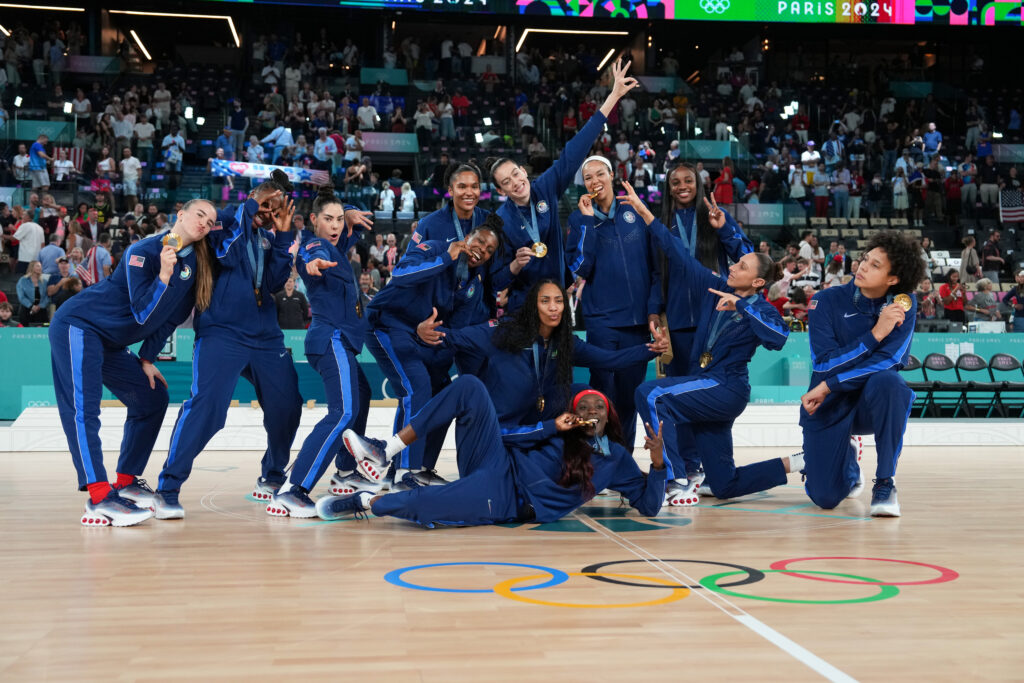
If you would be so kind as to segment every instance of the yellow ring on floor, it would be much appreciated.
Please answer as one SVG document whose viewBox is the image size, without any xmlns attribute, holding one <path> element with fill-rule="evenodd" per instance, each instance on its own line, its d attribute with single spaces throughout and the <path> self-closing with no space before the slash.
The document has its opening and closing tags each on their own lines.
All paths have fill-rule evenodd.
<svg viewBox="0 0 1024 683">
<path fill-rule="evenodd" d="M 493 589 L 495 593 L 504 597 L 521 602 L 540 605 L 573 608 L 597 609 L 612 608 L 626 608 L 661 605 L 681 600 L 689 596 L 691 592 L 688 588 L 680 587 L 674 582 L 664 578 L 634 575 L 590 572 L 568 572 L 568 576 L 603 576 L 644 581 L 660 584 L 672 589 L 672 593 L 664 598 L 633 603 L 609 604 L 581 604 L 546 601 L 527 596 L 522 593 L 513 592 L 512 588 L 519 584 L 546 577 L 546 575 L 534 575 L 512 578 L 495 585 Z"/>
</svg>

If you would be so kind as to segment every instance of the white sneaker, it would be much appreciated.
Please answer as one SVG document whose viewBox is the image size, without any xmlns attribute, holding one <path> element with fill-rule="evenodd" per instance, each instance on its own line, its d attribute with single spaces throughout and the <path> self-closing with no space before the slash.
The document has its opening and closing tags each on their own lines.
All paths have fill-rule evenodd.
<svg viewBox="0 0 1024 683">
<path fill-rule="evenodd" d="M 141 508 L 152 508 L 154 492 L 144 479 L 136 478 L 133 483 L 121 488 L 116 489 L 120 497 L 131 501 L 137 506 Z"/>
<path fill-rule="evenodd" d="M 251 494 L 254 499 L 259 502 L 269 502 L 277 492 L 281 484 L 276 485 L 270 482 L 261 476 L 257 481 Z"/>
<path fill-rule="evenodd" d="M 346 475 L 343 475 L 337 472 L 331 477 L 329 484 L 329 494 L 336 496 L 345 496 L 364 491 L 375 493 L 379 492 L 382 488 L 382 483 L 374 483 L 363 476 L 357 470 Z"/>
<path fill-rule="evenodd" d="M 80 521 L 84 526 L 113 526 L 118 527 L 131 526 L 150 519 L 153 515 L 153 510 L 137 507 L 132 501 L 120 497 L 115 489 L 111 491 L 100 503 L 86 502 L 85 509 Z"/>
<path fill-rule="evenodd" d="M 698 496 L 703 496 L 714 497 L 713 493 L 709 486 L 702 485 L 697 488 L 697 492 Z"/>
<path fill-rule="evenodd" d="M 863 491 L 865 486 L 865 478 L 862 470 L 858 467 L 859 476 L 857 484 L 854 486 L 846 497 L 848 499 L 853 499 L 858 498 Z"/>
<path fill-rule="evenodd" d="M 157 491 L 153 497 L 153 509 L 155 518 L 160 520 L 181 519 L 185 518 L 185 511 L 178 501 L 179 491 Z"/>
<path fill-rule="evenodd" d="M 316 505 L 301 488 L 293 488 L 285 493 L 275 494 L 266 507 L 266 511 L 269 515 L 283 517 L 308 518 L 317 517 Z"/>
<path fill-rule="evenodd" d="M 870 515 L 873 517 L 901 517 L 901 512 L 897 497 L 897 491 L 891 478 L 886 479 L 876 479 L 874 484 L 870 509 Z"/>
<path fill-rule="evenodd" d="M 358 470 L 368 479 L 374 482 L 380 482 L 387 473 L 391 460 L 385 453 L 386 442 L 360 435 L 352 430 L 347 428 L 343 433 L 343 440 L 346 447 L 356 460 Z"/>
<path fill-rule="evenodd" d="M 673 480 L 667 483 L 666 490 L 666 494 L 664 504 L 670 506 L 695 506 L 699 501 L 699 497 L 696 491 L 697 486 L 685 480 Z"/>
</svg>

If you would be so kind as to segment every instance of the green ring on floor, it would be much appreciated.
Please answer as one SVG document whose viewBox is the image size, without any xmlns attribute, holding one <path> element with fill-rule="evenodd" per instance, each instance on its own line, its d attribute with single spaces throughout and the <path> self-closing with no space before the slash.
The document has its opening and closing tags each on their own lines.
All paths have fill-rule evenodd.
<svg viewBox="0 0 1024 683">
<path fill-rule="evenodd" d="M 868 585 L 873 584 L 878 586 L 880 590 L 877 594 L 863 598 L 859 598 L 839 600 L 815 600 L 776 598 L 771 597 L 751 595 L 729 590 L 718 586 L 716 582 L 727 577 L 745 573 L 741 571 L 725 572 L 708 576 L 701 579 L 699 583 L 710 591 L 735 597 L 771 602 L 795 604 L 807 604 L 826 605 L 864 603 L 884 600 L 894 597 L 900 593 L 899 589 L 894 586 L 881 584 L 881 580 L 833 572 L 803 570 L 801 573 L 840 577 L 861 581 Z M 793 570 L 770 570 L 761 570 L 765 573 L 784 573 L 793 574 Z"/>
</svg>

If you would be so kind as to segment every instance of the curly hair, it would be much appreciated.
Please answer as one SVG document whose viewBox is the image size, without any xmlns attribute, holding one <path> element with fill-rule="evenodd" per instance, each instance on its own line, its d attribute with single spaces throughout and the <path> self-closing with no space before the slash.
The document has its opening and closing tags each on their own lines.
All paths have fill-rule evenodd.
<svg viewBox="0 0 1024 683">
<path fill-rule="evenodd" d="M 474 234 L 481 231 L 491 233 L 497 240 L 497 245 L 494 253 L 500 253 L 504 240 L 504 234 L 503 230 L 504 222 L 495 212 L 490 212 L 487 216 L 484 223 L 474 226 L 470 233 L 466 236 L 468 240 Z"/>
<path fill-rule="evenodd" d="M 540 320 L 538 309 L 539 290 L 545 285 L 550 284 L 557 287 L 566 305 L 561 320 L 552 332 L 549 342 L 556 365 L 556 379 L 559 391 L 556 404 L 550 407 L 562 411 L 568 403 L 573 371 L 574 339 L 568 307 L 568 295 L 561 285 L 550 279 L 541 279 L 528 292 L 524 304 L 515 312 L 501 321 L 493 337 L 493 343 L 499 350 L 514 354 L 518 354 L 532 346 L 539 336 Z"/>
<path fill-rule="evenodd" d="M 561 474 L 557 484 L 568 489 L 579 485 L 584 503 L 593 498 L 596 493 L 592 480 L 594 469 L 591 459 L 593 448 L 588 439 L 579 428 L 565 432 L 563 438 L 564 444 Z M 625 446 L 621 424 L 617 413 L 609 401 L 608 419 L 605 430 L 605 435 L 610 441 Z"/>
<path fill-rule="evenodd" d="M 865 254 L 877 248 L 885 252 L 890 263 L 889 274 L 897 278 L 898 282 L 889 288 L 889 293 L 895 294 L 900 293 L 911 294 L 925 274 L 925 264 L 921 257 L 921 248 L 917 241 L 896 231 L 889 230 L 877 233 L 871 237 L 864 250 Z"/>
</svg>

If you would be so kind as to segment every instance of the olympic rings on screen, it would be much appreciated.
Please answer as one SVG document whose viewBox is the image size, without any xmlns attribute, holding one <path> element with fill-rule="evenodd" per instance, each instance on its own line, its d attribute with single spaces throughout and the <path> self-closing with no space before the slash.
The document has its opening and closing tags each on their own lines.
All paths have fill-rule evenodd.
<svg viewBox="0 0 1024 683">
<path fill-rule="evenodd" d="M 744 594 L 719 587 L 716 583 L 719 579 L 736 574 L 741 572 L 727 572 L 709 576 L 701 579 L 700 583 L 706 588 L 714 592 L 736 597 L 769 602 L 796 604 L 829 605 L 863 603 L 885 600 L 894 597 L 900 593 L 899 589 L 894 586 L 882 584 L 875 579 L 840 573 L 809 570 L 805 573 L 833 576 L 840 576 L 849 579 L 857 579 L 859 584 L 879 586 L 879 592 L 875 595 L 862 598 L 835 600 L 813 600 L 777 598 Z M 790 573 L 791 570 L 782 570 L 770 569 L 764 573 Z"/>
<path fill-rule="evenodd" d="M 760 570 L 738 564 L 698 560 L 668 559 L 660 559 L 656 562 L 671 563 L 688 563 L 714 565 L 740 570 L 747 573 L 747 578 L 720 586 L 724 588 L 741 586 L 756 583 L 765 579 L 765 574 Z M 614 565 L 634 563 L 648 563 L 648 560 L 631 560 L 611 561 L 592 564 L 582 568 L 579 572 L 589 575 L 592 579 L 609 583 L 629 586 L 657 588 L 661 586 L 652 586 L 607 578 L 612 575 L 598 573 L 602 568 Z M 678 584 L 672 584 L 675 588 L 702 589 L 702 585 L 690 586 Z"/>
<path fill-rule="evenodd" d="M 501 582 L 494 587 L 494 592 L 506 598 L 530 604 L 559 607 L 593 609 L 642 607 L 667 604 L 681 600 L 689 596 L 692 592 L 687 588 L 678 586 L 668 580 L 657 577 L 647 577 L 638 575 L 618 574 L 605 574 L 604 576 L 645 581 L 661 584 L 672 591 L 669 595 L 659 599 L 632 603 L 604 604 L 583 604 L 546 601 L 516 594 L 513 587 L 518 583 L 543 578 L 543 575 L 535 575 L 512 578 Z M 593 576 L 593 572 L 571 572 L 568 576 Z"/>
<path fill-rule="evenodd" d="M 877 581 L 875 585 L 890 586 L 932 585 L 952 581 L 959 577 L 959 573 L 951 569 L 931 564 L 910 561 L 881 558 L 855 557 L 807 557 L 776 561 L 769 566 L 773 570 L 786 570 L 789 575 L 796 577 L 826 582 L 850 584 L 858 584 L 858 581 L 849 581 L 809 576 L 787 568 L 791 563 L 821 560 L 861 560 L 898 563 L 924 567 L 938 571 L 940 575 L 930 580 L 895 582 Z"/>
<path fill-rule="evenodd" d="M 515 590 L 520 591 L 535 590 L 559 585 L 568 581 L 569 575 L 560 570 L 544 566 L 518 563 L 467 561 L 465 562 L 433 563 L 400 568 L 387 573 L 384 577 L 385 580 L 394 585 L 401 587 L 424 591 L 452 593 L 493 593 L 495 589 L 455 589 L 426 586 L 409 582 L 401 578 L 405 573 L 426 568 L 456 566 L 503 566 L 529 568 L 545 572 L 552 577 L 547 581 L 533 586 L 526 586 Z"/>
</svg>

